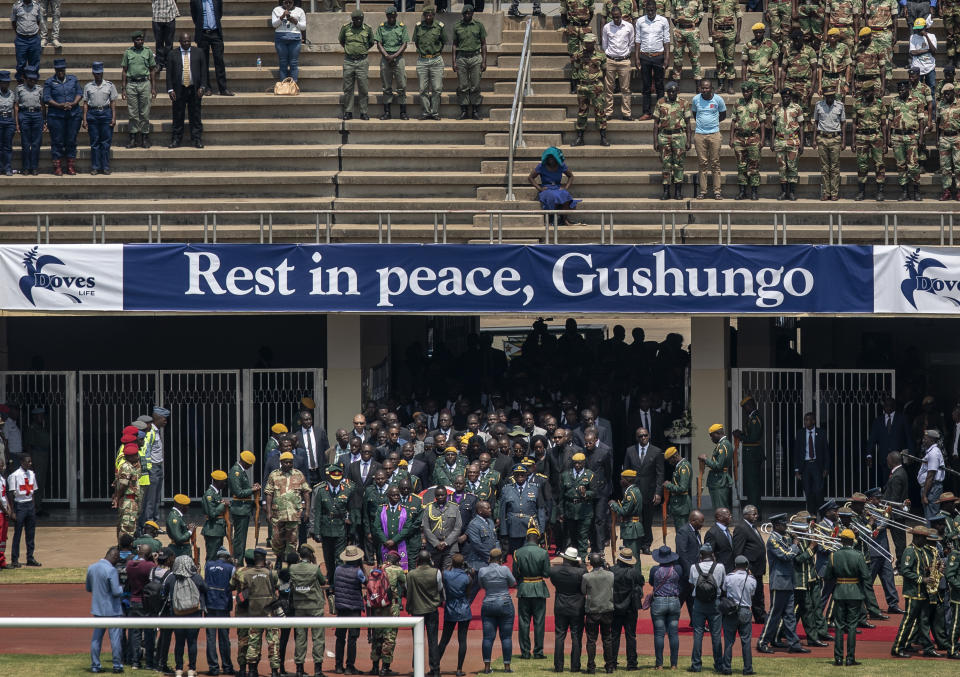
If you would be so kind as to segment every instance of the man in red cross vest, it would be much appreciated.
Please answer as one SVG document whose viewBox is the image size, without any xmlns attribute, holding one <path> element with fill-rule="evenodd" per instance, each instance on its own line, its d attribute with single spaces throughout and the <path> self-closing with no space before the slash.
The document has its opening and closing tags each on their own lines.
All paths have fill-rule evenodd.
<svg viewBox="0 0 960 677">
<path fill-rule="evenodd" d="M 36 517 L 35 513 L 34 496 L 37 486 L 37 478 L 32 469 L 32 457 L 28 452 L 20 455 L 20 468 L 9 475 L 7 479 L 8 500 L 13 500 L 14 508 L 15 530 L 11 552 L 12 556 L 11 568 L 19 568 L 20 541 L 22 532 L 26 534 L 27 566 L 42 566 L 34 557 Z"/>
</svg>

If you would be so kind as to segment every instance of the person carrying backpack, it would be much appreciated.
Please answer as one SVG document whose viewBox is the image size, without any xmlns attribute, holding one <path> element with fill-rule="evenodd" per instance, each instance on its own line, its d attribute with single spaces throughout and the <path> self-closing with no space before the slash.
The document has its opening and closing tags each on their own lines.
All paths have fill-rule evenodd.
<svg viewBox="0 0 960 677">
<path fill-rule="evenodd" d="M 172 548 L 164 547 L 157 556 L 157 565 L 151 572 L 143 589 L 143 606 L 147 615 L 160 617 L 171 615 L 164 587 L 167 578 L 172 575 L 172 568 L 176 557 Z M 173 633 L 171 629 L 161 629 L 158 631 L 154 657 L 154 666 L 158 672 L 169 673 L 168 658 L 170 644 Z"/>
<path fill-rule="evenodd" d="M 366 584 L 367 604 L 368 616 L 399 617 L 406 588 L 406 571 L 400 566 L 401 556 L 397 550 L 391 550 L 385 555 L 383 568 L 371 571 Z M 374 665 L 369 674 L 383 677 L 395 674 L 390 668 L 393 658 L 397 635 L 397 627 L 374 629 L 372 634 L 371 649 L 371 659 Z"/>
<path fill-rule="evenodd" d="M 205 600 L 207 589 L 206 583 L 200 575 L 192 558 L 188 555 L 180 555 L 175 560 L 170 575 L 164 580 L 163 588 L 171 614 L 177 617 L 200 617 L 206 609 Z M 175 642 L 174 655 L 176 677 L 183 677 L 184 647 L 186 646 L 188 661 L 187 677 L 196 677 L 197 655 L 197 641 L 200 627 L 178 629 L 174 631 Z"/>
<path fill-rule="evenodd" d="M 130 600 L 129 616 L 137 618 L 151 615 L 145 608 L 143 600 L 144 594 L 144 589 L 156 566 L 150 544 L 141 544 L 138 548 L 138 557 L 127 562 L 125 569 Z M 129 634 L 133 669 L 141 669 L 145 666 L 142 661 L 145 657 L 147 668 L 151 670 L 155 669 L 154 656 L 154 649 L 155 629 L 130 629 Z"/>
<path fill-rule="evenodd" d="M 715 561 L 712 546 L 705 544 L 699 549 L 700 561 L 692 566 L 689 573 L 689 582 L 693 589 L 694 599 L 692 621 L 694 635 L 690 671 L 700 672 L 702 665 L 702 641 L 705 629 L 708 623 L 711 638 L 715 671 L 721 671 L 723 666 L 722 619 L 717 606 L 717 601 L 721 594 L 726 573 L 722 564 Z"/>
</svg>

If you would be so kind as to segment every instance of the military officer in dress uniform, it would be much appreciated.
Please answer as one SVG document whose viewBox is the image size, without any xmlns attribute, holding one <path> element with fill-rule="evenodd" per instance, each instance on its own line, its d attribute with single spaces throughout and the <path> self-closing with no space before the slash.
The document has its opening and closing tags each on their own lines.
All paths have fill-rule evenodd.
<svg viewBox="0 0 960 677">
<path fill-rule="evenodd" d="M 643 502 L 641 490 L 635 483 L 637 472 L 632 469 L 622 470 L 620 484 L 624 492 L 622 501 L 610 500 L 609 505 L 610 509 L 617 513 L 620 524 L 620 537 L 622 541 L 622 547 L 628 548 L 633 552 L 640 552 L 640 545 L 644 535 L 644 531 L 642 523 L 642 514 Z"/>
<path fill-rule="evenodd" d="M 222 493 L 227 484 L 227 474 L 221 470 L 214 470 L 211 474 L 211 484 L 204 493 L 203 505 L 206 521 L 202 529 L 205 542 L 206 556 L 206 561 L 211 561 L 217 559 L 217 551 L 222 547 L 223 539 L 226 535 L 226 523 L 223 515 L 229 508 L 228 501 L 224 500 Z"/>
<path fill-rule="evenodd" d="M 779 514 L 771 517 L 773 532 L 767 542 L 767 558 L 770 569 L 769 585 L 771 600 L 771 609 L 758 642 L 757 650 L 762 653 L 774 653 L 770 645 L 782 623 L 783 637 L 791 653 L 810 653 L 809 649 L 802 647 L 796 634 L 796 619 L 794 609 L 794 559 L 800 554 L 800 550 L 787 531 L 787 514 Z"/>
<path fill-rule="evenodd" d="M 486 69 L 487 44 L 486 39 L 486 29 L 482 23 L 473 19 L 474 9 L 473 4 L 465 3 L 462 9 L 463 18 L 454 25 L 452 45 L 453 55 L 452 60 L 454 72 L 458 74 L 458 83 L 457 98 L 461 111 L 459 119 L 480 119 L 479 108 L 482 99 L 480 91 L 481 75 Z"/>
<path fill-rule="evenodd" d="M 82 127 L 88 130 L 91 146 L 91 174 L 95 175 L 99 172 L 110 175 L 110 153 L 114 128 L 116 123 L 116 101 L 118 94 L 113 83 L 103 78 L 103 63 L 98 61 L 92 64 L 93 81 L 86 84 L 83 90 L 83 110 Z"/>
<path fill-rule="evenodd" d="M 369 72 L 368 51 L 373 45 L 373 30 L 364 21 L 364 12 L 358 8 L 351 13 L 351 22 L 345 24 L 341 27 L 338 40 L 344 50 L 343 78 L 343 91 L 341 103 L 342 119 L 349 120 L 353 117 L 355 87 L 357 94 L 357 105 L 360 119 L 368 121 L 368 80 Z"/>
<path fill-rule="evenodd" d="M 22 161 L 21 173 L 27 175 L 38 175 L 39 155 L 43 132 L 46 127 L 43 110 L 43 90 L 38 84 L 39 73 L 37 68 L 28 65 L 24 70 L 25 82 L 17 86 L 15 97 L 14 118 L 17 132 L 21 135 Z"/>
<path fill-rule="evenodd" d="M 166 520 L 166 531 L 170 541 L 170 547 L 173 551 L 175 556 L 191 555 L 191 535 L 198 525 L 186 521 L 185 512 L 190 504 L 190 498 L 183 494 L 175 494 L 174 499 L 174 505 L 168 513 Z"/>
<path fill-rule="evenodd" d="M 260 491 L 259 483 L 251 484 L 248 471 L 256 461 L 256 456 L 250 450 L 245 450 L 240 453 L 239 461 L 230 468 L 228 479 L 228 486 L 231 497 L 230 508 L 230 514 L 233 533 L 233 551 L 235 556 L 239 558 L 246 549 L 246 540 L 252 511 L 254 510 L 254 493 Z"/>
<path fill-rule="evenodd" d="M 671 480 L 664 481 L 663 488 L 669 492 L 668 513 L 673 519 L 675 528 L 679 529 L 687 524 L 692 505 L 690 493 L 692 473 L 689 461 L 679 454 L 677 447 L 671 446 L 664 451 L 664 460 L 674 466 Z"/>
<path fill-rule="evenodd" d="M 387 474 L 382 468 L 375 473 L 373 484 L 365 489 L 362 503 L 361 516 L 361 522 L 363 526 L 363 532 L 366 537 L 363 546 L 365 561 L 369 564 L 375 561 L 379 563 L 382 561 L 375 543 L 374 532 L 376 528 L 375 523 L 379 518 L 380 508 L 388 502 L 387 493 L 389 487 L 387 480 Z"/>
<path fill-rule="evenodd" d="M 156 538 L 159 532 L 159 525 L 155 522 L 151 520 L 147 520 L 143 525 L 141 536 L 133 541 L 132 546 L 135 549 L 142 545 L 146 545 L 150 546 L 152 553 L 160 553 L 163 546 L 160 541 Z"/>
<path fill-rule="evenodd" d="M 343 478 L 343 471 L 339 465 L 331 464 L 326 467 L 327 481 L 315 485 L 311 511 L 312 521 L 310 529 L 315 541 L 322 544 L 323 557 L 327 571 L 327 577 L 332 580 L 334 570 L 341 554 L 347 546 L 347 532 L 351 529 L 350 504 L 355 487 L 351 481 Z"/>
<path fill-rule="evenodd" d="M 927 585 L 934 562 L 927 543 L 928 527 L 917 526 L 909 530 L 913 536 L 912 544 L 905 548 L 899 568 L 903 580 L 902 593 L 906 606 L 896 638 L 891 650 L 891 656 L 905 658 L 910 656 L 905 652 L 911 642 L 917 642 L 925 656 L 939 657 L 932 643 L 927 632 L 916 632 L 924 624 L 923 620 L 928 614 L 929 597 Z"/>
<path fill-rule="evenodd" d="M 706 484 L 710 494 L 712 505 L 715 511 L 720 508 L 730 509 L 732 505 L 732 477 L 731 473 L 732 457 L 732 446 L 724 431 L 723 424 L 714 424 L 709 427 L 708 432 L 711 440 L 716 446 L 709 458 L 704 455 L 699 455 L 699 460 L 710 469 Z"/>
<path fill-rule="evenodd" d="M 594 513 L 594 502 L 596 498 L 596 485 L 593 471 L 585 468 L 586 456 L 582 453 L 575 453 L 572 458 L 573 467 L 561 474 L 562 507 L 561 516 L 564 534 L 564 545 L 576 547 L 580 556 L 583 560 L 589 552 L 589 529 Z"/>
<path fill-rule="evenodd" d="M 277 558 L 278 568 L 283 559 L 288 548 L 298 549 L 298 523 L 309 518 L 309 511 L 304 509 L 304 505 L 309 505 L 309 496 L 311 489 L 303 473 L 293 467 L 294 455 L 287 450 L 279 456 L 280 468 L 270 473 L 264 491 L 266 502 L 266 511 L 273 529 L 272 549 Z"/>
<path fill-rule="evenodd" d="M 539 542 L 541 534 L 535 526 L 527 529 L 526 544 L 514 551 L 513 572 L 517 582 L 518 630 L 518 641 L 520 649 L 520 658 L 525 659 L 531 658 L 538 659 L 544 658 L 543 645 L 545 625 L 546 601 L 550 595 L 544 579 L 550 575 L 550 559 L 546 549 L 540 547 Z M 529 633 L 531 619 L 533 623 L 534 635 L 533 650 L 532 655 Z"/>
<path fill-rule="evenodd" d="M 834 664 L 852 666 L 861 664 L 855 660 L 856 638 L 858 619 L 863 602 L 862 586 L 870 580 L 870 574 L 862 554 L 852 546 L 856 535 L 848 528 L 840 532 L 841 545 L 840 549 L 830 554 L 824 577 L 836 583 L 833 594 L 834 605 L 833 622 L 836 633 L 834 649 Z M 847 648 L 844 662 L 844 633 L 847 637 Z"/>
<path fill-rule="evenodd" d="M 390 106 L 394 99 L 394 91 L 396 91 L 396 101 L 400 107 L 399 117 L 403 120 L 409 119 L 406 109 L 406 89 L 407 83 L 404 54 L 409 40 L 409 35 L 403 23 L 397 21 L 397 7 L 389 6 L 385 10 L 386 22 L 381 23 L 374 34 L 374 41 L 381 56 L 380 68 L 383 91 L 383 101 L 384 111 L 379 119 L 386 120 L 392 119 Z"/>
<path fill-rule="evenodd" d="M 51 138 L 51 152 L 54 174 L 61 177 L 65 171 L 69 175 L 76 175 L 75 165 L 77 137 L 82 121 L 82 110 L 79 104 L 82 98 L 83 91 L 76 77 L 66 73 L 67 64 L 65 58 L 54 59 L 55 74 L 45 81 L 43 91 L 43 101 L 47 108 L 47 122 Z M 66 168 L 62 167 L 65 160 Z"/>
<path fill-rule="evenodd" d="M 513 476 L 514 482 L 505 484 L 501 494 L 499 519 L 501 540 L 507 544 L 507 552 L 512 553 L 522 546 L 528 530 L 531 526 L 539 528 L 546 521 L 546 509 L 542 486 L 528 479 L 530 471 L 522 464 L 518 464 L 513 467 Z"/>
<path fill-rule="evenodd" d="M 8 176 L 12 175 L 12 148 L 13 138 L 16 127 L 14 116 L 15 94 L 10 88 L 11 76 L 9 71 L 0 71 L 0 173 Z"/>
<path fill-rule="evenodd" d="M 433 491 L 434 500 L 425 506 L 421 527 L 422 534 L 435 567 L 442 570 L 450 568 L 453 554 L 459 552 L 459 537 L 462 530 L 462 518 L 459 505 L 452 501 L 448 500 L 448 493 L 446 488 L 442 486 L 436 486 Z"/>
<path fill-rule="evenodd" d="M 755 399 L 752 395 L 746 395 L 740 402 L 745 422 L 743 431 L 734 431 L 734 436 L 739 437 L 743 448 L 741 465 L 743 480 L 744 501 L 759 508 L 761 500 L 763 477 L 762 465 L 765 460 L 763 447 L 764 427 Z"/>
</svg>

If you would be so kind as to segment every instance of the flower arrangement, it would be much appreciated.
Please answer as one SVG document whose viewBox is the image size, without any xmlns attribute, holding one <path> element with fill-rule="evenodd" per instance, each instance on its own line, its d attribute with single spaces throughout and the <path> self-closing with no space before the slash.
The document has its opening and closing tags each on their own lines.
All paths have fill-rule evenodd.
<svg viewBox="0 0 960 677">
<path fill-rule="evenodd" d="M 681 418 L 674 419 L 671 428 L 666 431 L 666 436 L 672 440 L 677 440 L 691 437 L 695 427 L 692 422 L 689 410 L 684 410 Z"/>
</svg>

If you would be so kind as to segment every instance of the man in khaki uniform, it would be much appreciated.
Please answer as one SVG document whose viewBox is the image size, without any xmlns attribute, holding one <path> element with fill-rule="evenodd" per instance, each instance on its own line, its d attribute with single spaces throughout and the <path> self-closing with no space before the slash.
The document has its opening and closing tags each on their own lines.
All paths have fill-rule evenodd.
<svg viewBox="0 0 960 677">
<path fill-rule="evenodd" d="M 423 6 L 422 20 L 416 24 L 412 38 L 418 53 L 417 70 L 422 111 L 421 119 L 440 120 L 439 110 L 444 66 L 442 51 L 445 44 L 444 23 L 435 20 L 436 8 L 432 5 Z"/>
<path fill-rule="evenodd" d="M 369 72 L 368 51 L 373 45 L 373 30 L 363 22 L 364 14 L 361 9 L 355 9 L 351 15 L 351 22 L 341 27 L 338 40 L 344 49 L 345 58 L 343 68 L 343 94 L 341 99 L 342 119 L 349 120 L 353 118 L 354 88 L 357 92 L 357 105 L 360 119 L 369 121 L 368 110 L 368 80 Z"/>
<path fill-rule="evenodd" d="M 400 119 L 405 120 L 409 119 L 406 110 L 406 86 L 407 82 L 404 56 L 409 40 L 409 35 L 403 23 L 397 21 L 397 9 L 389 5 L 386 9 L 386 22 L 380 24 L 374 35 L 375 44 L 382 57 L 380 67 L 383 90 L 383 100 L 384 112 L 380 117 L 381 121 L 392 119 L 390 106 L 394 99 L 393 91 L 396 90 L 396 100 L 400 107 Z M 331 458 L 329 462 L 335 462 Z"/>
<path fill-rule="evenodd" d="M 474 8 L 472 4 L 464 4 L 462 11 L 462 19 L 456 23 L 453 30 L 452 51 L 453 70 L 458 76 L 457 98 L 461 111 L 459 119 L 480 119 L 479 108 L 482 98 L 480 92 L 481 73 L 486 70 L 487 47 L 486 42 L 486 29 L 482 23 L 473 20 Z"/>
</svg>

